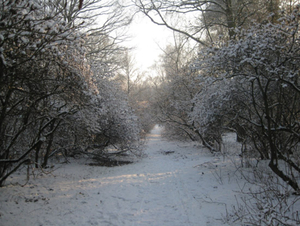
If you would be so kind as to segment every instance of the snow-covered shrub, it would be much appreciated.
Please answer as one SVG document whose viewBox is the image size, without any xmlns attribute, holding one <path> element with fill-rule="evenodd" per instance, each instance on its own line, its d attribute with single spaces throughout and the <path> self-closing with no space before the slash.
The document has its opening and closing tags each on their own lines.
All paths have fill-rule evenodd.
<svg viewBox="0 0 300 226">
<path fill-rule="evenodd" d="M 99 90 L 99 94 L 95 95 L 91 94 L 91 99 L 79 110 L 65 121 L 65 129 L 71 133 L 65 135 L 64 141 L 65 140 L 71 141 L 70 150 L 69 154 L 73 154 L 72 149 L 74 147 L 80 147 L 80 152 L 87 154 L 87 150 L 92 151 L 96 154 L 103 157 L 104 161 L 105 153 L 110 146 L 116 149 L 116 153 L 129 151 L 135 154 L 140 155 L 141 150 L 139 146 L 140 130 L 138 120 L 128 105 L 126 97 L 118 87 L 113 85 L 110 81 L 103 79 Z M 102 86 L 106 83 L 106 87 Z M 78 152 L 76 148 L 74 152 Z"/>
<path fill-rule="evenodd" d="M 117 85 L 110 81 L 101 80 L 103 81 L 99 85 L 99 90 L 101 98 L 102 104 L 103 114 L 99 117 L 98 121 L 100 126 L 100 132 L 109 139 L 111 144 L 119 145 L 121 149 L 130 149 L 130 145 L 139 140 L 140 127 L 138 121 L 138 119 L 130 107 L 128 103 L 127 96 Z"/>
<path fill-rule="evenodd" d="M 1 161 L 0 174 L 1 178 L 0 185 L 10 173 L 23 162 L 31 162 L 37 165 L 44 163 L 42 159 L 40 163 L 41 150 L 45 150 L 44 156 L 49 154 L 54 133 L 65 116 L 74 112 L 81 101 L 81 90 L 87 88 L 86 71 L 80 37 L 60 16 L 40 1 L 20 1 L 0 1 L 1 18 L 0 29 L 0 96 L 1 100 L 0 107 L 0 157 Z M 11 172 L 9 168 L 13 167 Z"/>
<path fill-rule="evenodd" d="M 260 155 L 262 159 L 269 159 L 269 166 L 275 174 L 281 178 L 297 192 L 299 192 L 299 188 L 297 177 L 300 173 L 300 169 L 296 159 L 300 140 L 299 137 L 300 126 L 299 121 L 300 115 L 300 103 L 299 99 L 300 95 L 299 72 L 299 34 L 298 29 L 299 23 L 299 8 L 297 7 L 291 15 L 284 16 L 277 24 L 270 23 L 253 25 L 249 30 L 236 31 L 236 38 L 226 43 L 220 44 L 216 47 L 206 48 L 200 55 L 199 60 L 195 65 L 204 75 L 208 74 L 215 75 L 216 80 L 222 79 L 227 79 L 233 88 L 230 101 L 228 101 L 231 111 L 224 111 L 228 120 L 224 121 L 234 129 L 239 125 L 244 129 L 244 136 L 253 143 L 250 144 Z M 289 172 L 284 171 L 279 163 L 279 159 L 283 161 L 291 168 Z M 227 95 L 221 97 L 221 99 L 226 99 Z"/>
<path fill-rule="evenodd" d="M 77 17 L 65 18 L 55 4 L 50 1 L 33 0 L 29 1 L 0 1 L 0 115 L 0 187 L 6 178 L 24 163 L 33 164 L 37 167 L 46 167 L 49 157 L 58 152 L 63 153 L 71 147 L 78 146 L 87 147 L 93 140 L 96 133 L 107 134 L 112 144 L 136 140 L 138 127 L 134 116 L 128 107 L 126 99 L 112 83 L 103 79 L 99 82 L 105 83 L 107 88 L 98 87 L 94 79 L 95 75 L 92 71 L 85 54 L 83 34 L 79 29 L 81 25 L 74 22 Z M 77 121 L 79 125 L 74 125 Z M 98 76 L 102 76 L 101 72 Z"/>
<path fill-rule="evenodd" d="M 220 151 L 222 143 L 222 135 L 226 130 L 227 118 L 227 114 L 230 108 L 230 102 L 234 87 L 231 87 L 231 82 L 225 79 L 220 79 L 209 76 L 203 76 L 196 80 L 200 85 L 199 92 L 194 96 L 193 100 L 193 111 L 189 112 L 190 123 L 194 125 L 199 134 L 203 134 L 204 140 L 211 146 L 216 150 Z"/>
</svg>

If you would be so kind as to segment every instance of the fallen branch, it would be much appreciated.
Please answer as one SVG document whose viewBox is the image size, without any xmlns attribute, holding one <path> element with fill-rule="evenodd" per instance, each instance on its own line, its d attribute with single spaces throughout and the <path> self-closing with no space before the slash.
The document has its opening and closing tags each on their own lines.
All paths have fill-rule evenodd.
<svg viewBox="0 0 300 226">
<path fill-rule="evenodd" d="M 29 163 L 32 161 L 29 159 L 25 159 L 27 160 L 24 160 L 21 162 L 16 166 L 9 172 L 3 177 L 0 179 L 0 187 L 2 186 L 4 181 L 12 174 L 22 165 L 26 163 L 30 164 Z"/>
</svg>

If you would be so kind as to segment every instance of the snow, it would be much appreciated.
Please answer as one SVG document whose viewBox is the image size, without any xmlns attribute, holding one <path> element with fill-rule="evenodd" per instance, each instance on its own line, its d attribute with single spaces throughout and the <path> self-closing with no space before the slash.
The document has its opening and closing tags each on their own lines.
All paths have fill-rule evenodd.
<svg viewBox="0 0 300 226">
<path fill-rule="evenodd" d="M 226 217 L 226 212 L 235 202 L 235 191 L 239 189 L 233 176 L 230 162 L 220 157 L 214 156 L 202 147 L 196 144 L 168 141 L 161 137 L 161 128 L 156 126 L 148 136 L 145 151 L 146 157 L 132 164 L 115 167 L 101 167 L 87 165 L 92 160 L 71 159 L 69 164 L 56 164 L 53 169 L 47 169 L 49 173 L 34 172 L 35 178 L 31 175 L 28 183 L 22 187 L 18 184 L 25 184 L 26 172 L 25 168 L 14 174 L 0 190 L 0 225 L 6 226 L 13 225 L 33 226 L 50 225 L 96 225 L 107 226 L 111 225 L 138 226 L 155 225 L 159 226 L 230 225 L 223 222 Z"/>
</svg>

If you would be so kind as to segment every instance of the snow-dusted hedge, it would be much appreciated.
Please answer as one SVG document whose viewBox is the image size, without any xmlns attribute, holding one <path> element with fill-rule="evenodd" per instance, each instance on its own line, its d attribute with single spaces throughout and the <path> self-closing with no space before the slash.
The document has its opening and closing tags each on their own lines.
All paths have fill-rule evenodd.
<svg viewBox="0 0 300 226">
<path fill-rule="evenodd" d="M 48 158 L 58 152 L 66 154 L 71 147 L 92 145 L 97 135 L 102 135 L 106 137 L 105 145 L 126 142 L 131 143 L 138 140 L 139 129 L 136 118 L 128 106 L 126 98 L 120 92 L 116 86 L 102 76 L 101 72 L 93 70 L 90 66 L 91 62 L 87 60 L 83 33 L 80 29 L 81 24 L 76 25 L 75 17 L 68 21 L 52 1 L 41 1 L 37 0 L 25 1 L 4 1 L 0 2 L 0 154 L 0 184 L 23 163 L 33 164 L 37 167 L 46 167 L 48 163 Z"/>
<path fill-rule="evenodd" d="M 299 157 L 300 126 L 299 122 L 300 116 L 300 98 L 299 67 L 300 63 L 299 22 L 299 8 L 297 7 L 292 14 L 283 17 L 275 24 L 269 23 L 253 25 L 249 30 L 236 31 L 236 38 L 226 43 L 216 43 L 213 47 L 205 49 L 199 54 L 199 58 L 194 67 L 200 70 L 201 78 L 208 84 L 205 92 L 200 92 L 195 98 L 196 109 L 192 116 L 199 124 L 200 129 L 208 129 L 213 125 L 227 126 L 242 132 L 244 142 L 251 143 L 252 147 L 257 151 L 262 159 L 269 159 L 269 166 L 275 174 L 285 181 L 298 193 L 300 192 L 298 181 L 300 171 L 298 155 Z M 284 170 L 278 160 L 282 160 L 289 169 L 289 171 Z M 219 119 L 222 119 L 221 125 Z"/>
</svg>

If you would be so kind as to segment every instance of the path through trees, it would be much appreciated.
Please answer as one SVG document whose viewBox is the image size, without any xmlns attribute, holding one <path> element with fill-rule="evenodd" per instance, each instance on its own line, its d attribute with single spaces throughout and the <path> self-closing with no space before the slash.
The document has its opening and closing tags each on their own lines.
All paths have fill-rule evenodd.
<svg viewBox="0 0 300 226">
<path fill-rule="evenodd" d="M 74 162 L 70 164 L 63 164 L 51 174 L 36 175 L 36 179 L 32 180 L 24 187 L 12 185 L 1 188 L 0 197 L 0 218 L 3 225 L 61 225 L 99 225 L 103 226 L 114 225 L 163 225 L 167 226 L 194 225 L 222 225 L 221 217 L 226 215 L 226 204 L 234 203 L 234 194 L 231 189 L 236 183 L 230 183 L 226 178 L 226 163 L 217 158 L 211 156 L 209 152 L 187 143 L 169 142 L 160 137 L 161 128 L 156 127 L 148 137 L 148 143 L 145 151 L 148 156 L 137 163 L 110 168 L 85 165 L 80 162 Z M 24 175 L 17 176 L 10 178 L 9 182 L 19 182 L 24 179 Z M 218 181 L 216 172 L 224 173 L 224 181 Z"/>
</svg>

